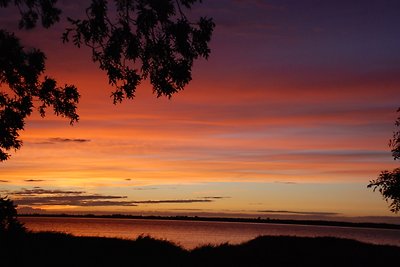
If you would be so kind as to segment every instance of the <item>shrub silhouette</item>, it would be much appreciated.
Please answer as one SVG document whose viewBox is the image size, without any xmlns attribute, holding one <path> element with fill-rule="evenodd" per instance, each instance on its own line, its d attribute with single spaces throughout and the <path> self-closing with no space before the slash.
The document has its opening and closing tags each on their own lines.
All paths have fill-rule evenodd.
<svg viewBox="0 0 400 267">
<path fill-rule="evenodd" d="M 26 230 L 22 223 L 19 222 L 17 218 L 17 214 L 16 205 L 14 205 L 13 201 L 6 197 L 0 197 L 0 237 L 6 235 L 12 235 L 22 233 Z"/>
<path fill-rule="evenodd" d="M 114 238 L 86 237 L 77 237 L 67 234 L 46 232 L 38 233 L 29 233 L 9 239 L 6 246 L 0 246 L 0 266 L 97 266 L 153 266 L 172 267 L 189 266 L 226 267 L 287 266 L 349 266 L 353 267 L 386 266 L 397 260 L 400 252 L 400 247 L 368 244 L 353 240 L 328 237 L 321 237 L 315 238 L 307 237 L 269 236 L 260 237 L 238 245 L 224 244 L 216 246 L 205 246 L 190 250 L 186 250 L 168 241 L 154 239 L 144 235 L 134 240 L 126 240 Z"/>
</svg>

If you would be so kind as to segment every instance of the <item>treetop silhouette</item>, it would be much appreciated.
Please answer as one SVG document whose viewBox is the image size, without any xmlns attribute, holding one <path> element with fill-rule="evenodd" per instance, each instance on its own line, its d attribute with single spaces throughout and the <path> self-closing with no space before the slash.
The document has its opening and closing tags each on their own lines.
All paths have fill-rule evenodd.
<svg viewBox="0 0 400 267">
<path fill-rule="evenodd" d="M 111 4 L 104 0 L 92 0 L 86 11 L 86 17 L 82 19 L 67 18 L 70 24 L 62 36 L 63 42 L 72 42 L 76 47 L 87 46 L 92 49 L 92 60 L 98 63 L 100 68 L 106 72 L 110 83 L 115 89 L 112 93 L 114 103 L 118 103 L 125 99 L 134 99 L 136 89 L 144 79 L 149 79 L 156 97 L 164 96 L 169 97 L 185 88 L 192 78 L 191 72 L 194 61 L 199 58 L 208 58 L 210 53 L 209 43 L 215 24 L 211 18 L 201 17 L 194 22 L 184 13 L 200 0 L 116 0 Z M 0 161 L 7 160 L 10 156 L 7 151 L 19 149 L 23 143 L 19 138 L 19 131 L 24 129 L 25 120 L 36 107 L 44 118 L 46 108 L 52 107 L 55 114 L 68 118 L 71 124 L 79 120 L 76 110 L 80 95 L 74 85 L 57 86 L 57 81 L 44 75 L 46 54 L 37 49 L 26 51 L 14 34 L 0 29 L 0 86 L 6 88 L 0 92 Z M 36 27 L 39 20 L 44 28 L 48 28 L 60 20 L 61 10 L 56 7 L 57 0 L 0 0 L 0 7 L 17 6 L 21 16 L 18 28 L 28 30 Z M 38 101 L 40 105 L 34 106 L 34 101 Z"/>
<path fill-rule="evenodd" d="M 393 132 L 393 136 L 389 143 L 389 145 L 391 149 L 392 155 L 395 160 L 400 159 L 400 116 L 399 116 L 396 121 L 395 124 L 396 127 L 399 127 L 399 130 Z M 400 108 L 396 111 L 400 113 Z"/>
<path fill-rule="evenodd" d="M 373 187 L 374 192 L 377 188 L 387 202 L 391 201 L 389 205 L 390 211 L 397 213 L 400 211 L 400 168 L 396 168 L 391 172 L 386 170 L 381 172 L 377 179 L 373 180 L 372 179 L 368 185 L 368 188 Z M 389 146 L 391 150 L 394 160 L 398 160 L 400 157 L 400 115 L 395 122 L 395 126 L 399 128 L 398 130 L 393 132 L 393 137 L 389 142 Z M 400 108 L 396 111 L 400 113 Z"/>
</svg>

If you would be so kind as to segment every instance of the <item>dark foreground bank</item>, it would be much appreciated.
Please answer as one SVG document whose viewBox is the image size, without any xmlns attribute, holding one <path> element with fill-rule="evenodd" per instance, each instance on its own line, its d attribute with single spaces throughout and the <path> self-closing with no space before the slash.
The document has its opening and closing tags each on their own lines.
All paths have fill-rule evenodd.
<svg viewBox="0 0 400 267">
<path fill-rule="evenodd" d="M 80 237 L 58 233 L 28 233 L 15 236 L 4 236 L 0 238 L 0 266 L 139 266 L 260 266 L 380 266 L 384 266 L 398 261 L 400 253 L 400 247 L 368 244 L 352 240 L 327 237 L 310 238 L 302 237 L 272 236 L 263 236 L 238 245 L 223 244 L 218 246 L 205 246 L 191 250 L 186 250 L 168 241 L 154 239 L 149 237 L 140 237 L 135 240 L 125 240 L 112 238 Z"/>
</svg>

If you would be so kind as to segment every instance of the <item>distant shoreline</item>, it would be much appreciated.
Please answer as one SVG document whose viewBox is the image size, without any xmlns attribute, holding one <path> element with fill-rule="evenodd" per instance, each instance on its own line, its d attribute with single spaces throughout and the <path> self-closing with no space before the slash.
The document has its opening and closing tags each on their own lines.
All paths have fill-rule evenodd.
<svg viewBox="0 0 400 267">
<path fill-rule="evenodd" d="M 285 219 L 241 218 L 210 217 L 186 216 L 153 216 L 133 215 L 115 214 L 111 215 L 77 214 L 18 214 L 19 217 L 29 217 L 72 218 L 97 218 L 120 219 L 128 219 L 151 220 L 159 220 L 182 221 L 198 221 L 221 222 L 255 223 L 274 224 L 302 225 L 323 226 L 347 227 L 362 228 L 389 229 L 400 230 L 400 224 L 378 223 L 347 222 L 339 221 L 317 220 L 303 220 Z"/>
</svg>

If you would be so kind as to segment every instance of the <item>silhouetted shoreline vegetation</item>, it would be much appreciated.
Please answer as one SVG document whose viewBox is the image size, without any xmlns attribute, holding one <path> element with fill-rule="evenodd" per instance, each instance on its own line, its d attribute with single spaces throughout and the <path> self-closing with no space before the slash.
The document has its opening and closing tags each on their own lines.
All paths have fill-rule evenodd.
<svg viewBox="0 0 400 267">
<path fill-rule="evenodd" d="M 159 220 L 193 221 L 201 221 L 224 222 L 232 222 L 255 223 L 287 224 L 294 225 L 313 225 L 326 226 L 349 227 L 366 228 L 389 229 L 400 229 L 400 225 L 398 224 L 379 223 L 357 222 L 330 221 L 328 220 L 304 220 L 284 219 L 260 218 L 239 218 L 217 217 L 182 216 L 153 216 L 133 215 L 117 214 L 105 215 L 83 214 L 18 214 L 19 217 L 49 217 L 82 218 L 104 218 L 127 219 Z"/>
<path fill-rule="evenodd" d="M 190 250 L 186 249 L 179 245 L 167 240 L 156 239 L 149 236 L 139 236 L 134 240 L 114 238 L 74 236 L 70 234 L 55 232 L 33 232 L 21 227 L 16 230 L 9 226 L 15 223 L 20 225 L 16 217 L 16 210 L 11 200 L 3 198 L 4 202 L 1 222 L 5 225 L 0 232 L 0 266 L 97 266 L 185 266 L 205 266 L 209 267 L 238 266 L 332 266 L 384 266 L 397 261 L 400 250 L 399 246 L 369 244 L 354 240 L 331 237 L 262 236 L 239 244 L 204 245 Z M 65 217 L 158 219 L 183 220 L 211 220 L 251 222 L 263 222 L 261 218 L 254 219 L 236 218 L 214 218 L 179 216 L 173 217 L 151 216 L 111 215 L 96 216 L 92 215 L 60 215 L 54 214 L 49 217 L 61 216 Z M 37 217 L 50 216 L 36 213 Z M 277 221 L 269 219 L 264 222 Z M 288 222 L 296 221 L 281 220 Z"/>
<path fill-rule="evenodd" d="M 1 247 L 0 252 L 1 266 L 156 266 L 251 266 L 380 266 L 384 266 L 397 261 L 400 254 L 400 247 L 393 246 L 368 244 L 353 240 L 328 237 L 299 237 L 277 236 L 261 236 L 238 245 L 227 244 L 202 246 L 191 250 L 187 250 L 169 241 L 156 239 L 146 236 L 141 236 L 134 240 L 98 237 L 79 237 L 67 234 L 51 232 L 42 232 L 36 233 L 29 232 L 16 235 L 3 236 L 0 241 Z"/>
</svg>

